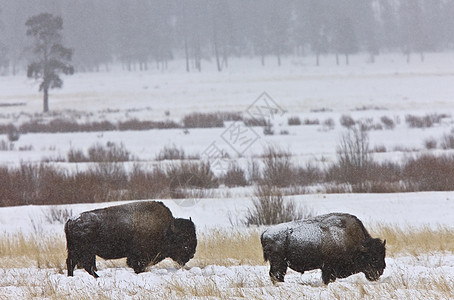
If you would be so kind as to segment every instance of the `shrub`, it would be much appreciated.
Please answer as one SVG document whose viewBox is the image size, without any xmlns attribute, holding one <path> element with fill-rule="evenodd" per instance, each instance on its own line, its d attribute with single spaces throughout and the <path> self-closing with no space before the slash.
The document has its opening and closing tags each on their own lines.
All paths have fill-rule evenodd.
<svg viewBox="0 0 454 300">
<path fill-rule="evenodd" d="M 47 210 L 45 215 L 46 221 L 50 224 L 56 224 L 54 223 L 65 224 L 73 215 L 73 213 L 71 209 L 58 207 L 59 206 L 52 206 Z"/>
<path fill-rule="evenodd" d="M 373 152 L 378 153 L 383 153 L 387 152 L 387 150 L 385 146 L 383 145 L 375 145 L 373 151 Z"/>
<path fill-rule="evenodd" d="M 441 147 L 446 150 L 449 149 L 454 149 L 454 135 L 452 134 L 446 134 L 442 136 Z"/>
<path fill-rule="evenodd" d="M 395 122 L 390 118 L 386 116 L 382 116 L 380 120 L 384 124 L 385 128 L 386 129 L 391 130 L 395 128 Z"/>
<path fill-rule="evenodd" d="M 82 132 L 105 131 L 110 131 L 117 130 L 117 127 L 109 121 L 96 122 L 90 123 L 78 124 L 77 122 L 59 119 L 55 119 L 47 123 L 43 123 L 35 120 L 25 123 L 21 125 L 19 131 L 22 133 L 38 133 L 42 132 L 51 133 L 74 132 Z"/>
<path fill-rule="evenodd" d="M 118 129 L 121 131 L 134 130 L 138 131 L 139 130 L 164 129 L 169 129 L 182 128 L 180 127 L 182 126 L 175 122 L 170 120 L 162 121 L 140 121 L 136 119 L 131 119 L 133 120 L 128 120 L 123 122 L 119 122 L 118 125 Z"/>
<path fill-rule="evenodd" d="M 289 131 L 287 130 L 281 130 L 280 133 L 280 135 L 289 135 Z"/>
<path fill-rule="evenodd" d="M 429 154 L 425 154 L 418 157 L 409 159 L 404 165 L 402 177 L 410 183 L 415 191 L 447 191 L 454 190 L 454 156 L 437 156 Z"/>
<path fill-rule="evenodd" d="M 231 164 L 225 175 L 223 176 L 223 180 L 224 184 L 228 187 L 243 186 L 249 185 L 246 179 L 244 170 L 239 167 L 238 164 Z"/>
<path fill-rule="evenodd" d="M 165 146 L 159 153 L 155 159 L 159 161 L 164 160 L 182 160 L 186 158 L 184 150 L 181 148 L 177 148 L 174 144 L 171 146 Z"/>
<path fill-rule="evenodd" d="M 14 143 L 5 141 L 6 140 L 0 140 L 0 151 L 10 151 L 14 150 Z"/>
<path fill-rule="evenodd" d="M 129 151 L 125 148 L 123 144 L 118 145 L 112 142 L 107 142 L 105 147 L 99 144 L 92 146 L 88 149 L 88 160 L 92 162 L 122 162 L 130 160 L 130 155 Z"/>
<path fill-rule="evenodd" d="M 74 121 L 70 121 L 61 119 L 55 119 L 47 123 L 43 123 L 42 121 L 34 120 L 24 123 L 19 127 L 18 132 L 23 133 L 39 133 L 43 132 L 48 133 L 79 132 L 89 132 L 112 131 L 121 130 L 119 131 L 133 130 L 140 131 L 140 130 L 163 129 L 181 128 L 181 125 L 171 120 L 163 121 L 141 121 L 134 119 L 121 122 L 116 124 L 108 121 L 94 122 L 78 123 Z M 4 126 L 0 126 L 0 133 L 6 130 Z"/>
<path fill-rule="evenodd" d="M 218 181 L 217 179 L 211 170 L 209 162 L 181 162 L 178 164 L 173 164 L 169 166 L 166 171 L 166 174 L 169 180 L 170 189 L 174 190 L 178 188 L 185 188 L 189 187 L 202 188 L 213 188 L 218 187 Z"/>
<path fill-rule="evenodd" d="M 248 162 L 247 171 L 248 175 L 247 177 L 249 182 L 259 182 L 261 179 L 261 170 L 259 165 L 257 161 L 256 161 L 251 158 Z"/>
<path fill-rule="evenodd" d="M 364 106 L 357 107 L 353 110 L 360 111 L 377 110 L 386 110 L 386 108 L 376 106 L 368 105 L 362 105 Z"/>
<path fill-rule="evenodd" d="M 297 116 L 293 116 L 288 118 L 288 125 L 291 126 L 297 126 L 301 125 L 301 121 L 299 117 Z"/>
<path fill-rule="evenodd" d="M 370 166 L 372 161 L 370 156 L 368 134 L 361 126 L 357 127 L 351 127 L 341 138 L 337 151 L 337 163 L 338 171 L 340 172 L 338 180 L 342 182 L 347 182 L 351 184 L 356 184 L 363 185 L 367 179 L 368 173 L 368 169 Z"/>
<path fill-rule="evenodd" d="M 7 136 L 9 141 L 12 142 L 18 141 L 20 137 L 20 134 L 17 128 L 13 125 L 9 125 L 7 128 Z"/>
<path fill-rule="evenodd" d="M 332 112 L 333 110 L 329 108 L 324 108 L 326 107 L 322 108 L 311 109 L 310 112 L 316 113 L 321 112 Z"/>
<path fill-rule="evenodd" d="M 320 123 L 321 122 L 317 119 L 305 119 L 304 121 L 304 125 L 319 125 Z"/>
<path fill-rule="evenodd" d="M 185 128 L 207 128 L 220 127 L 224 127 L 224 122 L 219 113 L 212 113 L 208 114 L 204 113 L 193 113 L 188 115 L 184 116 L 183 120 L 183 124 Z"/>
<path fill-rule="evenodd" d="M 128 174 L 121 163 L 99 163 L 87 171 L 66 172 L 44 164 L 40 165 L 24 164 L 17 168 L 0 167 L 0 206 L 60 204 L 104 202 L 112 201 L 178 197 L 193 196 L 205 196 L 210 194 L 205 189 L 219 186 L 217 180 L 207 164 L 186 163 L 177 165 L 165 171 L 158 168 L 148 171 L 141 170 L 136 164 L 132 172 Z"/>
<path fill-rule="evenodd" d="M 333 119 L 331 118 L 329 118 L 325 120 L 324 121 L 322 125 L 323 125 L 323 130 L 330 130 L 334 129 L 335 125 L 335 123 Z"/>
<path fill-rule="evenodd" d="M 245 126 L 252 127 L 264 127 L 268 125 L 269 123 L 270 122 L 263 118 L 245 118 L 247 119 L 243 119 L 243 124 L 244 122 Z"/>
<path fill-rule="evenodd" d="M 130 175 L 129 173 L 129 178 L 127 186 L 127 191 L 123 198 L 126 199 L 144 199 L 167 198 L 171 198 L 170 187 L 170 181 L 165 172 L 159 168 L 155 167 L 152 171 L 145 171 L 141 169 L 138 165 L 135 165 Z"/>
<path fill-rule="evenodd" d="M 263 131 L 264 135 L 274 135 L 274 130 L 271 128 L 273 127 L 272 124 L 268 122 L 266 126 L 264 126 Z"/>
<path fill-rule="evenodd" d="M 289 186 L 294 182 L 295 176 L 295 170 L 291 163 L 291 153 L 279 149 L 271 146 L 267 148 L 266 147 L 263 155 L 263 159 L 264 167 L 262 175 L 262 180 L 264 184 L 271 186 L 285 187 Z"/>
<path fill-rule="evenodd" d="M 342 115 L 340 119 L 340 124 L 345 127 L 348 128 L 349 128 L 355 125 L 356 122 L 355 121 L 351 116 L 346 115 Z"/>
<path fill-rule="evenodd" d="M 221 119 L 225 121 L 240 121 L 243 119 L 242 114 L 243 113 L 237 112 L 218 112 L 218 114 Z"/>
<path fill-rule="evenodd" d="M 437 141 L 433 138 L 429 138 L 424 141 L 424 145 L 427 150 L 429 150 L 437 148 Z"/>
<path fill-rule="evenodd" d="M 440 123 L 443 118 L 446 118 L 450 116 L 446 114 L 428 114 L 426 115 L 421 117 L 413 115 L 406 115 L 406 116 L 405 120 L 409 127 L 414 128 L 426 128 L 431 127 L 435 124 Z"/>
<path fill-rule="evenodd" d="M 362 130 L 366 131 L 373 130 L 383 130 L 383 127 L 381 123 L 374 123 L 374 122 L 373 118 L 367 118 L 357 122 L 362 129 Z"/>
<path fill-rule="evenodd" d="M 68 151 L 67 158 L 68 162 L 72 163 L 87 162 L 89 161 L 89 158 L 84 154 L 82 150 L 77 150 L 72 148 Z"/>
<path fill-rule="evenodd" d="M 321 182 L 325 179 L 325 175 L 323 170 L 310 163 L 307 163 L 305 167 L 299 167 L 295 169 L 293 177 L 296 185 L 297 184 L 304 186 L 310 185 L 312 184 Z"/>
<path fill-rule="evenodd" d="M 301 209 L 298 209 L 294 201 L 289 201 L 285 202 L 281 192 L 278 188 L 265 185 L 257 186 L 252 197 L 252 208 L 249 209 L 243 223 L 248 226 L 255 225 L 271 225 L 302 219 L 311 216 L 312 212 Z"/>
</svg>

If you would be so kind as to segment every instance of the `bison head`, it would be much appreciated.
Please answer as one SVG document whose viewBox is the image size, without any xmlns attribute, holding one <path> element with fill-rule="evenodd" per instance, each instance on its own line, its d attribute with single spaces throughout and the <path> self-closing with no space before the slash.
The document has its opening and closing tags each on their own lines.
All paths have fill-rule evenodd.
<svg viewBox="0 0 454 300">
<path fill-rule="evenodd" d="M 386 243 L 386 239 L 383 243 L 379 238 L 375 239 L 370 239 L 363 244 L 360 249 L 362 258 L 362 264 L 364 269 L 362 271 L 365 275 L 368 280 L 373 281 L 377 281 L 382 274 L 386 266 L 385 259 L 385 255 L 386 249 L 385 247 Z"/>
<path fill-rule="evenodd" d="M 194 257 L 195 252 L 197 244 L 197 240 L 196 235 L 195 226 L 191 219 L 183 219 L 179 218 L 174 220 L 173 224 L 171 224 L 169 228 L 167 233 L 169 242 L 168 247 L 168 253 L 169 257 L 176 261 L 179 265 L 184 266 L 188 261 Z"/>
</svg>

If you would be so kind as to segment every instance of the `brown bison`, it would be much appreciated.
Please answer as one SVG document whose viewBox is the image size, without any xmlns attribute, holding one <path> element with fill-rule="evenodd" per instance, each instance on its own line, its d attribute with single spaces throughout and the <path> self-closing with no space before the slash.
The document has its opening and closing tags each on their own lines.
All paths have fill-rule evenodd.
<svg viewBox="0 0 454 300">
<path fill-rule="evenodd" d="M 168 257 L 172 259 L 182 266 L 186 264 L 194 255 L 197 243 L 195 227 L 191 219 L 174 218 L 169 209 L 161 202 L 142 201 L 84 212 L 77 218 L 68 220 L 65 225 L 68 256 L 66 262 L 69 276 L 73 276 L 73 271 L 76 266 L 83 267 L 91 276 L 97 277 L 95 255 L 107 259 L 116 259 L 126 257 L 128 266 L 134 269 L 136 273 L 144 272 L 147 266 L 151 263 L 155 264 Z"/>
<path fill-rule="evenodd" d="M 378 280 L 386 266 L 385 261 L 385 249 L 386 239 L 383 243 L 379 238 L 372 238 L 358 218 L 350 214 L 332 213 L 303 220 L 280 224 L 270 227 L 261 234 L 261 242 L 265 260 L 270 262 L 270 276 L 273 281 L 283 282 L 287 267 L 302 273 L 308 270 L 321 269 L 323 282 L 327 284 L 334 281 L 338 278 L 344 278 L 356 273 L 363 272 L 368 280 Z"/>
</svg>

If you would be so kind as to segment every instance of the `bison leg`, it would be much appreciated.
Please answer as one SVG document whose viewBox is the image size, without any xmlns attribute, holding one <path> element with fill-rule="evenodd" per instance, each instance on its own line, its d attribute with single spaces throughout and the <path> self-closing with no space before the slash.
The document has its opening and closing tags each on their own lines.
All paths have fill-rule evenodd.
<svg viewBox="0 0 454 300">
<path fill-rule="evenodd" d="M 280 282 L 284 282 L 284 277 L 286 273 L 287 269 L 288 266 L 286 261 L 282 259 L 278 258 L 271 258 L 270 261 L 270 269 L 269 274 L 273 283 Z"/>
<path fill-rule="evenodd" d="M 127 265 L 132 268 L 133 268 L 136 274 L 143 273 L 148 265 L 148 262 L 142 259 L 140 259 L 134 256 L 128 256 L 127 259 Z"/>
<path fill-rule="evenodd" d="M 324 283 L 324 284 L 328 285 L 330 282 L 334 282 L 336 279 L 336 277 L 333 271 L 329 268 L 322 268 L 322 279 Z"/>
<path fill-rule="evenodd" d="M 66 258 L 67 270 L 67 275 L 69 276 L 73 276 L 73 272 L 76 266 L 76 262 L 71 258 L 68 256 L 67 260 Z"/>
<path fill-rule="evenodd" d="M 95 270 L 97 270 L 96 265 L 96 259 L 95 255 L 90 255 L 88 259 L 84 261 L 83 265 L 85 270 L 91 275 L 95 278 L 99 278 L 98 274 L 96 274 Z"/>
</svg>

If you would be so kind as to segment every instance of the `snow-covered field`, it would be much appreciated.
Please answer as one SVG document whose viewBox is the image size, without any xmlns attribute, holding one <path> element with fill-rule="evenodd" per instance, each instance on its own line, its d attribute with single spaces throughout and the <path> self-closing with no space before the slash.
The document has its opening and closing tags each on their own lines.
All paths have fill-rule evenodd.
<svg viewBox="0 0 454 300">
<path fill-rule="evenodd" d="M 207 129 L 190 129 L 187 133 L 181 129 L 61 134 L 23 134 L 15 144 L 15 151 L 0 151 L 0 166 L 14 166 L 22 162 L 39 162 L 45 157 L 65 157 L 69 149 L 86 149 L 96 143 L 122 142 L 141 164 L 154 166 L 156 156 L 163 147 L 174 144 L 190 154 L 203 152 L 214 141 L 231 155 L 232 160 L 244 161 L 263 152 L 263 146 L 271 144 L 292 151 L 295 161 L 325 163 L 335 159 L 337 143 L 344 129 L 339 123 L 340 116 L 348 115 L 356 119 L 372 118 L 377 123 L 383 115 L 396 120 L 395 130 L 370 130 L 371 146 L 384 146 L 388 151 L 374 154 L 375 159 L 398 161 L 406 157 L 429 151 L 441 153 L 443 149 L 425 150 L 424 141 L 429 138 L 440 139 L 443 135 L 451 132 L 454 122 L 454 53 L 427 55 L 424 63 L 414 60 L 409 66 L 402 55 L 381 55 L 375 64 L 368 63 L 365 55 L 352 58 L 350 66 L 335 66 L 333 57 L 326 58 L 320 67 L 314 67 L 312 58 L 295 58 L 286 60 L 281 68 L 271 66 L 261 67 L 258 61 L 242 60 L 232 61 L 229 71 L 218 73 L 209 65 L 203 73 L 188 74 L 173 64 L 168 71 L 93 73 L 76 75 L 64 78 L 64 88 L 50 93 L 50 108 L 55 114 L 41 115 L 42 100 L 36 84 L 22 77 L 0 77 L 0 124 L 18 124 L 37 118 L 66 118 L 80 122 L 105 120 L 114 121 L 136 118 L 142 120 L 179 120 L 190 112 L 236 111 L 245 113 L 263 92 L 268 93 L 285 112 L 273 117 L 275 135 L 265 136 L 259 131 L 259 139 L 240 156 L 222 137 L 227 128 Z M 65 277 L 65 270 L 44 267 L 0 268 L 0 299 L 51 298 L 101 299 L 216 298 L 253 298 L 274 299 L 278 298 L 339 299 L 445 299 L 454 298 L 454 248 L 445 251 L 413 254 L 404 252 L 387 258 L 387 267 L 379 282 L 369 282 L 360 273 L 324 287 L 318 270 L 300 274 L 289 270 L 285 283 L 274 286 L 269 279 L 267 265 L 214 265 L 202 266 L 189 262 L 189 269 L 176 269 L 169 263 L 152 267 L 145 273 L 137 275 L 123 264 L 98 263 L 100 278 L 96 280 L 82 270 L 76 270 L 74 278 Z M 335 211 L 355 214 L 369 227 L 387 224 L 406 230 L 425 227 L 454 229 L 454 192 L 426 192 L 399 194 L 314 194 L 289 196 L 299 205 L 307 207 L 320 214 Z M 176 217 L 192 217 L 200 234 L 220 227 L 226 230 L 247 230 L 237 221 L 242 219 L 251 205 L 247 189 L 225 189 L 225 196 L 212 199 L 201 199 L 189 207 L 176 200 L 163 200 Z M 5 239 L 19 233 L 34 236 L 53 236 L 64 240 L 63 224 L 46 222 L 50 207 L 29 206 L 0 208 L 0 238 Z M 447 114 L 440 124 L 425 129 L 409 128 L 405 123 L 406 114 L 422 116 L 430 113 Z M 289 116 L 320 120 L 320 125 L 302 126 L 287 126 Z M 65 205 L 75 214 L 83 211 L 116 203 Z M 322 123 L 331 117 L 335 123 L 334 129 L 325 128 Z M 63 168 L 75 167 L 67 163 L 53 163 Z M 31 145 L 27 151 L 18 151 Z"/>
</svg>

